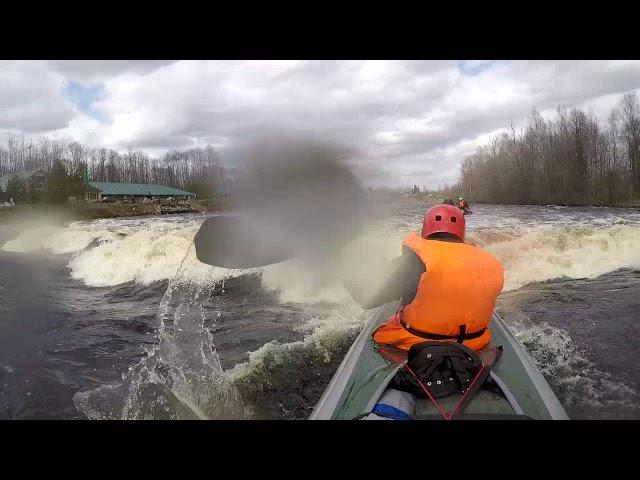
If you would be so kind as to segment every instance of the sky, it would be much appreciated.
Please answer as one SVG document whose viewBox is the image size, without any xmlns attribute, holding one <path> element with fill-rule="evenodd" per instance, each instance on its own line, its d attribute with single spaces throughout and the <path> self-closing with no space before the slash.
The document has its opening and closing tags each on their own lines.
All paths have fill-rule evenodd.
<svg viewBox="0 0 640 480">
<path fill-rule="evenodd" d="M 14 132 L 29 138 L 45 137 L 76 141 L 91 147 L 108 147 L 124 152 L 127 148 L 140 149 L 156 157 L 169 150 L 214 145 L 221 153 L 222 162 L 232 167 L 239 151 L 259 136 L 301 134 L 349 148 L 356 173 L 366 185 L 396 187 L 415 185 L 437 188 L 457 181 L 460 161 L 509 125 L 522 126 L 534 106 L 546 117 L 553 115 L 558 105 L 577 106 L 604 120 L 623 94 L 640 88 L 640 61 L 507 61 L 503 60 L 401 61 L 149 61 L 0 61 L 0 138 Z"/>
</svg>

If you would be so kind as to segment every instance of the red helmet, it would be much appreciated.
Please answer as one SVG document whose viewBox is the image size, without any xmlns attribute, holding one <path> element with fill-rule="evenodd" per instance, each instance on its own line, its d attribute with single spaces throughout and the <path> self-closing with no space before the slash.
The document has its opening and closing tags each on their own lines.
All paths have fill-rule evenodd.
<svg viewBox="0 0 640 480">
<path fill-rule="evenodd" d="M 424 217 L 422 232 L 422 237 L 426 238 L 432 234 L 441 232 L 453 234 L 461 240 L 464 240 L 465 226 L 465 219 L 463 214 L 457 207 L 449 205 L 436 205 L 427 211 Z"/>
</svg>

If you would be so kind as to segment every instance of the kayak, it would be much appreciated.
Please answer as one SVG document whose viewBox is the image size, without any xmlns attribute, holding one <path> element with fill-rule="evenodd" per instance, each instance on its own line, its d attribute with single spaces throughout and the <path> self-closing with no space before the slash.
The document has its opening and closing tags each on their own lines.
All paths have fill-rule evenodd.
<svg viewBox="0 0 640 480">
<path fill-rule="evenodd" d="M 567 420 L 568 416 L 547 382 L 523 346 L 505 324 L 498 314 L 494 312 L 490 325 L 492 339 L 487 349 L 502 347 L 502 354 L 491 368 L 488 378 L 467 404 L 464 410 L 455 419 L 514 419 Z M 382 357 L 372 339 L 372 331 L 397 311 L 398 301 L 379 307 L 345 356 L 310 416 L 309 420 L 348 420 L 364 418 L 375 408 L 382 396 L 392 390 L 387 387 L 395 375 L 403 366 L 400 361 L 394 363 Z M 443 418 L 432 401 L 426 398 L 414 398 L 415 408 L 412 419 L 434 420 Z M 454 395 L 437 400 L 441 407 L 449 412 L 459 399 Z"/>
</svg>

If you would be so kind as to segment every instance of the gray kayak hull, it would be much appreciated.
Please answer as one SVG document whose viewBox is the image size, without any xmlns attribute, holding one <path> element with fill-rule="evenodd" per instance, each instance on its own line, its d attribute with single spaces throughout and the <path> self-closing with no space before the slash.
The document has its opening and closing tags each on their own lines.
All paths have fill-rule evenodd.
<svg viewBox="0 0 640 480">
<path fill-rule="evenodd" d="M 397 310 L 398 302 L 392 302 L 381 307 L 374 312 L 372 319 L 364 328 L 344 358 L 317 404 L 309 419 L 313 420 L 328 419 L 354 419 L 371 410 L 399 367 L 390 365 L 375 351 L 372 334 L 375 329 Z M 495 312 L 490 325 L 492 336 L 491 346 L 501 345 L 503 349 L 502 357 L 492 368 L 491 377 L 500 388 L 512 411 L 511 416 L 525 416 L 532 419 L 568 419 L 567 414 L 547 382 L 523 346 L 508 328 L 500 317 Z"/>
</svg>

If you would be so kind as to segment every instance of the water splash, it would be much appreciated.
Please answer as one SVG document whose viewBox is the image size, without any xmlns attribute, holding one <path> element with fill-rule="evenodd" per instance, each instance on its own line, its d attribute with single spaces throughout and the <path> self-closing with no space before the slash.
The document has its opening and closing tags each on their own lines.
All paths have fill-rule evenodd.
<svg viewBox="0 0 640 480">
<path fill-rule="evenodd" d="M 280 418 L 303 419 L 307 418 L 322 394 L 328 382 L 368 318 L 363 312 L 336 310 L 329 314 L 316 316 L 299 328 L 306 334 L 303 340 L 289 343 L 282 343 L 276 340 L 269 342 L 253 352 L 249 352 L 249 361 L 237 365 L 228 372 L 230 377 L 254 412 L 254 418 Z"/>
<path fill-rule="evenodd" d="M 546 322 L 535 323 L 521 311 L 511 311 L 505 318 L 509 327 L 523 344 L 527 351 L 549 383 L 571 418 L 576 419 L 613 418 L 611 419 L 637 418 L 640 413 L 640 394 L 632 388 L 610 374 L 597 368 L 595 364 L 587 358 L 586 353 L 577 346 L 567 331 L 550 325 Z"/>
<path fill-rule="evenodd" d="M 73 403 L 91 419 L 219 419 L 244 418 L 246 414 L 239 394 L 222 369 L 210 329 L 214 327 L 218 317 L 209 318 L 203 306 L 218 285 L 217 277 L 195 284 L 186 276 L 188 251 L 177 273 L 170 282 L 161 302 L 158 315 L 159 325 L 158 343 L 147 352 L 147 356 L 122 376 L 122 384 L 103 386 L 93 391 L 76 393 Z"/>
</svg>

